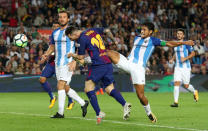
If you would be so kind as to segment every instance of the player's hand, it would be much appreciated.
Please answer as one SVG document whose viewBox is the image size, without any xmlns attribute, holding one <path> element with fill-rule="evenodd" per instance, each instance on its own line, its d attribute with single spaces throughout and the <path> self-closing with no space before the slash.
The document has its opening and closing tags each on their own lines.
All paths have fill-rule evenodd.
<svg viewBox="0 0 208 131">
<path fill-rule="evenodd" d="M 76 68 L 76 61 L 71 61 L 73 62 L 69 62 L 68 64 L 70 71 L 74 71 Z"/>
<path fill-rule="evenodd" d="M 182 57 L 181 56 L 181 61 L 182 63 L 186 61 L 186 58 Z"/>
<path fill-rule="evenodd" d="M 73 57 L 74 54 L 72 53 L 68 53 L 67 57 L 69 57 L 67 58 Z"/>
<path fill-rule="evenodd" d="M 194 45 L 194 41 L 192 40 L 188 40 L 187 42 L 186 40 L 186 45 L 194 46 L 192 45 Z"/>
<path fill-rule="evenodd" d="M 47 54 L 43 54 L 41 57 L 40 64 L 42 64 L 48 59 L 48 55 Z"/>
</svg>

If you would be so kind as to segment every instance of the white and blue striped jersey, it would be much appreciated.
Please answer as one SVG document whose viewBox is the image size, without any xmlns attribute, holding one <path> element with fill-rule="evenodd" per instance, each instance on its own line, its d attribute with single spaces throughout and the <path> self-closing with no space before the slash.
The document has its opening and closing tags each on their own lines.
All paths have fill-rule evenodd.
<svg viewBox="0 0 208 131">
<path fill-rule="evenodd" d="M 160 46 L 162 41 L 162 40 L 159 39 L 154 37 L 141 38 L 140 36 L 136 36 L 134 40 L 134 44 L 131 52 L 129 56 L 128 55 L 128 59 L 132 62 L 136 64 L 142 65 L 142 66 L 146 67 L 146 65 L 151 55 L 155 48 L 155 46 Z"/>
<path fill-rule="evenodd" d="M 182 68 L 191 68 L 191 65 L 189 60 L 184 61 L 186 62 L 181 62 L 181 57 L 185 57 L 184 58 L 188 56 L 190 52 L 191 53 L 193 51 L 193 47 L 188 45 L 180 45 L 182 46 L 174 47 L 174 49 L 176 57 L 176 63 L 175 67 Z"/>
<path fill-rule="evenodd" d="M 75 53 L 75 42 L 70 40 L 65 34 L 65 29 L 62 30 L 59 28 L 57 29 L 52 32 L 51 39 L 51 44 L 55 44 L 55 63 L 57 67 L 61 66 L 66 65 L 70 62 L 72 61 L 72 57 L 70 58 L 67 57 L 67 54 L 70 53 Z"/>
</svg>

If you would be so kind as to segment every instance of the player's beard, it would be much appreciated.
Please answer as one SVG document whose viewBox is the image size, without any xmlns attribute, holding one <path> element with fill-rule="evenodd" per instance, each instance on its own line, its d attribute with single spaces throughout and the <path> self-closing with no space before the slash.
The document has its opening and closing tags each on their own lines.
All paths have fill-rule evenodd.
<svg viewBox="0 0 208 131">
<path fill-rule="evenodd" d="M 67 22 L 64 24 L 59 23 L 61 27 L 63 27 L 67 25 L 69 23 Z"/>
</svg>

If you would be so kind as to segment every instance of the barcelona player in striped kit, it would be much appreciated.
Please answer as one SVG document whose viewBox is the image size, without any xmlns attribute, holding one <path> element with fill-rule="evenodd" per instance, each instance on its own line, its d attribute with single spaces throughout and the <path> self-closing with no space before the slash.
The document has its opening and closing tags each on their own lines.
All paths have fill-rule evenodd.
<svg viewBox="0 0 208 131">
<path fill-rule="evenodd" d="M 176 55 L 172 58 L 177 60 L 176 61 L 174 72 L 174 103 L 170 106 L 173 107 L 178 107 L 179 92 L 179 88 L 181 84 L 182 82 L 184 86 L 188 91 L 192 92 L 195 100 L 197 102 L 199 98 L 198 93 L 198 91 L 194 89 L 194 87 L 190 84 L 191 70 L 191 65 L 189 60 L 196 55 L 195 54 L 195 53 L 192 46 L 186 45 L 182 45 L 174 48 L 175 54 Z M 177 37 L 178 41 L 184 42 L 185 32 L 183 29 L 178 29 L 177 32 Z"/>
<path fill-rule="evenodd" d="M 60 27 L 52 32 L 51 39 L 51 45 L 50 45 L 48 50 L 47 51 L 43 56 L 43 59 L 47 59 L 47 57 L 51 55 L 52 52 L 55 52 L 55 65 L 56 75 L 58 82 L 57 86 L 58 90 L 58 112 L 53 116 L 50 118 L 64 118 L 64 110 L 65 100 L 66 94 L 70 97 L 78 102 L 81 106 L 82 112 L 82 116 L 85 117 L 87 113 L 88 102 L 87 100 L 83 100 L 75 91 L 68 86 L 66 86 L 70 84 L 73 71 L 69 69 L 68 64 L 70 62 L 74 60 L 71 58 L 67 58 L 67 54 L 71 52 L 72 53 L 76 52 L 75 51 L 75 42 L 70 40 L 65 34 L 65 31 L 68 26 L 69 20 L 69 16 L 68 12 L 64 11 L 60 11 L 58 14 L 58 19 Z"/>
<path fill-rule="evenodd" d="M 153 37 L 152 36 L 152 35 L 154 31 L 154 24 L 147 22 L 142 25 L 141 30 L 141 36 L 135 36 L 134 43 L 133 47 L 130 54 L 128 58 L 127 58 L 115 51 L 109 50 L 107 52 L 108 56 L 111 58 L 112 62 L 118 66 L 120 68 L 129 73 L 130 73 L 135 90 L 136 88 L 136 93 L 140 101 L 140 102 L 144 107 L 146 113 L 151 122 L 157 122 L 157 118 L 155 116 L 152 112 L 148 100 L 145 96 L 144 94 L 145 78 L 145 69 L 147 62 L 149 59 L 156 46 L 168 46 L 173 47 L 178 46 L 183 44 L 192 45 L 194 44 L 193 41 L 187 41 L 183 42 L 175 41 L 163 41 L 157 38 Z"/>
</svg>

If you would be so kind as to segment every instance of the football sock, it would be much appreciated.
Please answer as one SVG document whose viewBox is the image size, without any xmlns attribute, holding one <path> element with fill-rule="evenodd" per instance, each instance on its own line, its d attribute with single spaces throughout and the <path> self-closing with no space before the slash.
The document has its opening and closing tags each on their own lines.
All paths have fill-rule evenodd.
<svg viewBox="0 0 208 131">
<path fill-rule="evenodd" d="M 124 106 L 126 102 L 123 97 L 120 93 L 120 92 L 115 89 L 114 89 L 110 92 L 110 96 L 111 96 L 117 100 L 115 101 L 117 101 L 123 106 Z"/>
<path fill-rule="evenodd" d="M 64 110 L 65 100 L 66 97 L 65 90 L 58 90 L 58 113 L 62 115 L 64 114 Z"/>
<path fill-rule="evenodd" d="M 76 101 L 82 106 L 86 105 L 85 104 L 85 101 L 71 88 L 70 88 L 67 94 L 67 95 Z"/>
<path fill-rule="evenodd" d="M 149 103 L 145 106 L 144 107 L 145 111 L 148 116 L 151 114 L 151 111 Z"/>
<path fill-rule="evenodd" d="M 97 101 L 97 96 L 95 95 L 95 91 L 90 91 L 86 93 L 94 110 L 95 111 L 97 116 L 99 116 L 100 110 L 99 105 Z"/>
<path fill-rule="evenodd" d="M 195 92 L 195 91 L 194 87 L 190 84 L 188 85 L 190 86 L 186 89 L 193 93 Z"/>
<path fill-rule="evenodd" d="M 48 92 L 49 95 L 52 100 L 54 96 L 55 95 L 53 95 L 51 87 L 47 81 L 45 83 L 41 83 L 41 85 L 42 85 L 44 90 L 47 92 Z"/>
<path fill-rule="evenodd" d="M 174 86 L 174 102 L 177 103 L 178 103 L 179 93 L 179 86 Z"/>
</svg>

